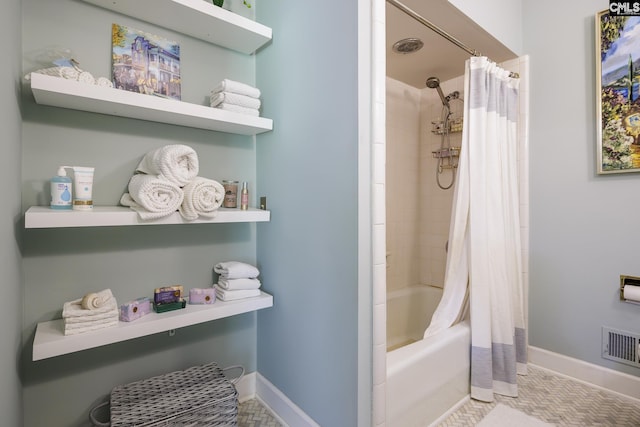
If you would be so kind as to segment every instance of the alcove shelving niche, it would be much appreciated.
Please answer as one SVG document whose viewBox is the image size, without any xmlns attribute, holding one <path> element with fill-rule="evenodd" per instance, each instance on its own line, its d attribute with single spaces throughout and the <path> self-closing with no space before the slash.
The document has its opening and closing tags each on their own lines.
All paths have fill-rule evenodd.
<svg viewBox="0 0 640 427">
<path fill-rule="evenodd" d="M 88 84 L 47 75 L 31 73 L 31 89 L 38 104 L 208 130 L 245 135 L 254 135 L 272 130 L 274 122 L 267 118 L 250 116 L 189 103 Z M 271 40 L 273 30 L 254 21 L 223 9 L 203 0 L 82 0 L 88 3 L 167 28 L 207 42 L 246 54 L 251 54 Z M 120 322 L 117 326 L 78 335 L 64 336 L 63 320 L 59 319 L 38 323 L 34 339 L 32 360 L 40 360 L 85 350 L 266 308 L 273 306 L 273 296 L 261 291 L 259 296 L 231 301 L 218 301 L 210 305 L 188 305 L 184 309 L 163 313 L 152 313 L 132 322 Z M 160 219 L 149 221 L 142 220 L 133 209 L 120 206 L 97 206 L 90 212 L 52 210 L 47 206 L 32 206 L 25 213 L 25 229 L 80 227 L 92 227 L 249 222 L 270 222 L 270 212 L 262 209 L 219 209 L 215 218 L 185 221 L 178 212 Z"/>
</svg>

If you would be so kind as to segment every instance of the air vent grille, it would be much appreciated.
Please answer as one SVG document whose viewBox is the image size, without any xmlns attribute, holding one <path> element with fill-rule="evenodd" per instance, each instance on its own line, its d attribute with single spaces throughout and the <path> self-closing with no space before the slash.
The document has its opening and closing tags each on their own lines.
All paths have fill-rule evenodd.
<svg viewBox="0 0 640 427">
<path fill-rule="evenodd" d="M 606 327 L 602 327 L 602 343 L 603 357 L 612 360 L 634 366 L 640 367 L 639 351 L 640 335 Z"/>
</svg>

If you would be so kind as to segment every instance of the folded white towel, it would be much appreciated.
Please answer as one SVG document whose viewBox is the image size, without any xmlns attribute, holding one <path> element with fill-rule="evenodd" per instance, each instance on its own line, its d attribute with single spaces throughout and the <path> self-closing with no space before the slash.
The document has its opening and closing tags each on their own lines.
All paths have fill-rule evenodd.
<svg viewBox="0 0 640 427">
<path fill-rule="evenodd" d="M 99 322 L 109 321 L 119 317 L 119 311 L 110 310 L 109 312 L 94 315 L 90 315 L 69 317 L 63 318 L 65 325 L 80 325 L 78 326 L 86 325 L 90 325 L 95 322 L 101 323 Z"/>
<path fill-rule="evenodd" d="M 165 179 L 182 187 L 188 183 L 196 177 L 199 171 L 199 162 L 197 154 L 194 149 L 188 146 L 179 144 L 175 144 L 165 146 L 149 152 L 145 155 L 137 167 L 135 171 L 151 175 L 157 175 Z"/>
<path fill-rule="evenodd" d="M 99 330 L 106 328 L 118 326 L 119 322 L 117 318 L 115 320 L 111 320 L 93 323 L 89 325 L 84 325 L 80 327 L 75 327 L 71 325 L 65 325 L 64 330 L 64 336 L 75 335 L 94 331 Z"/>
<path fill-rule="evenodd" d="M 194 220 L 201 216 L 212 218 L 216 216 L 218 208 L 222 205 L 224 199 L 225 191 L 224 186 L 217 181 L 201 177 L 196 178 L 183 187 L 184 198 L 182 203 L 179 208 L 180 213 L 186 220 Z"/>
<path fill-rule="evenodd" d="M 233 261 L 228 261 L 226 262 L 222 262 L 215 264 L 214 269 L 215 272 L 228 279 L 249 278 L 255 278 L 259 276 L 259 270 L 255 266 L 243 262 Z"/>
<path fill-rule="evenodd" d="M 223 79 L 212 91 L 212 93 L 226 92 L 230 92 L 256 98 L 260 98 L 260 90 L 250 85 L 232 80 L 228 79 Z"/>
<path fill-rule="evenodd" d="M 110 296 L 101 307 L 89 310 L 82 307 L 82 299 L 78 299 L 64 303 L 63 307 L 62 316 L 64 318 L 80 317 L 89 318 L 103 314 L 110 313 L 114 311 L 117 313 L 118 309 L 117 302 L 115 298 L 109 289 L 105 289 L 99 293 L 104 296 Z"/>
<path fill-rule="evenodd" d="M 261 284 L 260 280 L 255 278 L 244 278 L 230 279 L 223 276 L 220 276 L 218 280 L 218 285 L 225 290 L 247 290 L 256 289 L 260 288 Z"/>
<path fill-rule="evenodd" d="M 259 296 L 262 292 L 258 289 L 248 290 L 226 290 L 215 284 L 216 293 L 216 297 L 223 301 L 229 301 Z"/>
<path fill-rule="evenodd" d="M 130 207 L 137 212 L 140 217 L 145 220 L 156 219 L 167 216 L 177 211 L 182 203 L 184 198 L 184 191 L 176 184 L 154 175 L 136 174 L 130 179 L 128 187 L 129 192 L 124 194 L 121 198 L 120 202 L 122 205 Z"/>
<path fill-rule="evenodd" d="M 253 116 L 259 116 L 259 110 L 252 108 L 248 108 L 233 104 L 223 102 L 214 107 L 215 108 L 227 111 L 248 115 Z"/>
<path fill-rule="evenodd" d="M 231 104 L 241 106 L 246 108 L 259 109 L 261 105 L 260 99 L 251 97 L 245 95 L 229 92 L 220 92 L 218 93 L 212 93 L 210 99 L 210 103 L 211 107 L 215 107 L 220 104 L 223 103 Z"/>
</svg>

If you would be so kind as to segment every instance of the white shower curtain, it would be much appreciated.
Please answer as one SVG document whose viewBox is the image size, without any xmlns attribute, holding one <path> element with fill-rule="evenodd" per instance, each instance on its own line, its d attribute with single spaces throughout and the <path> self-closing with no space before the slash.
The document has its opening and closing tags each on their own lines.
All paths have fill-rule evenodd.
<svg viewBox="0 0 640 427">
<path fill-rule="evenodd" d="M 524 316 L 519 211 L 518 161 L 517 157 L 518 143 L 517 121 L 518 115 L 519 81 L 485 57 L 472 57 L 467 61 L 465 71 L 465 110 L 461 150 L 449 236 L 449 249 L 447 261 L 443 297 L 425 334 L 427 338 L 465 318 L 468 298 L 472 340 L 471 357 L 471 397 L 483 401 L 493 401 L 493 393 L 517 397 L 517 374 L 526 374 L 526 340 Z"/>
</svg>

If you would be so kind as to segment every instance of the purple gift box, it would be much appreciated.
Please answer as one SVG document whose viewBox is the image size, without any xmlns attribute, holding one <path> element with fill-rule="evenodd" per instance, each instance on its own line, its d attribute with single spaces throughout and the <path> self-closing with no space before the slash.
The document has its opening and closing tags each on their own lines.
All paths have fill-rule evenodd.
<svg viewBox="0 0 640 427">
<path fill-rule="evenodd" d="M 189 292 L 189 304 L 213 304 L 216 299 L 216 294 L 214 288 L 191 288 Z"/>
<path fill-rule="evenodd" d="M 142 297 L 135 300 L 126 303 L 120 306 L 119 320 L 129 322 L 137 319 L 147 314 L 151 313 L 152 307 L 150 298 L 146 297 Z"/>
</svg>

